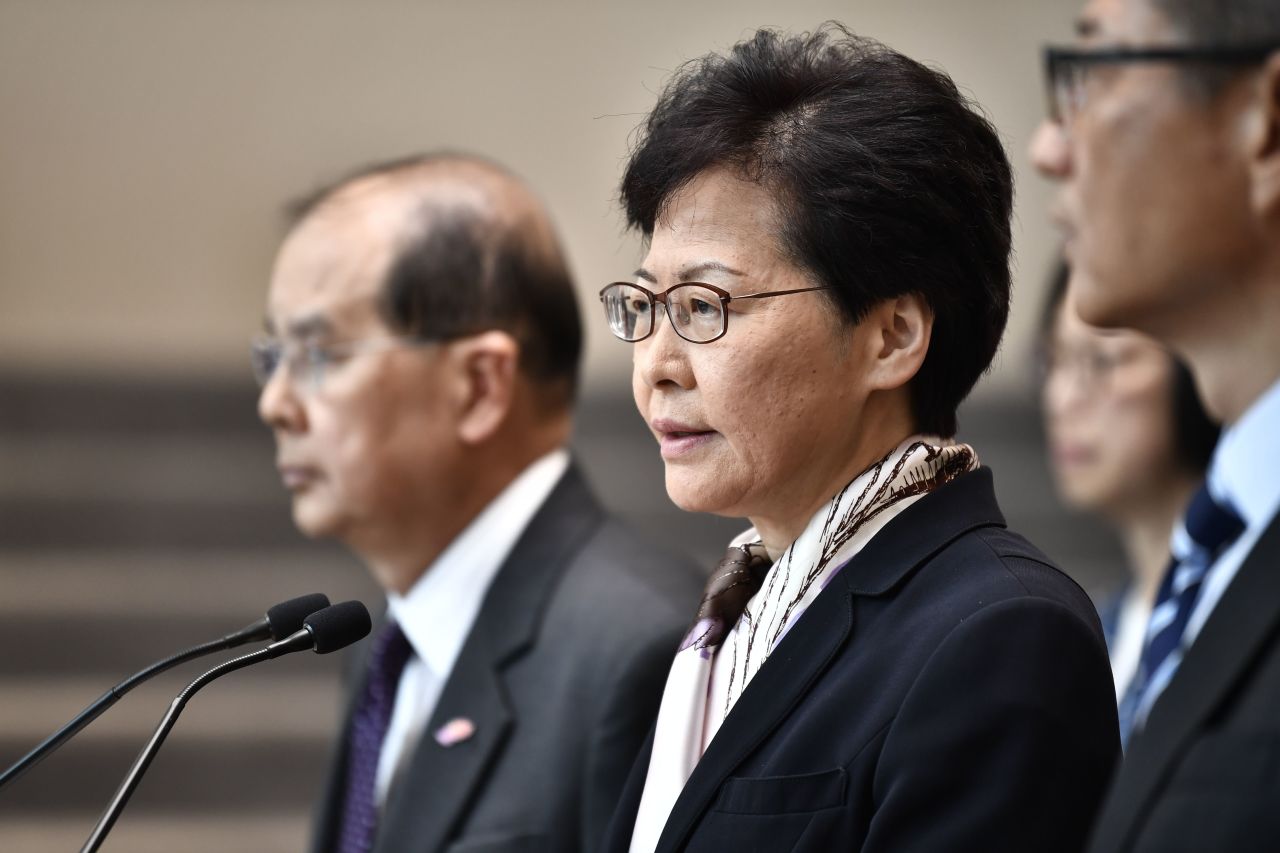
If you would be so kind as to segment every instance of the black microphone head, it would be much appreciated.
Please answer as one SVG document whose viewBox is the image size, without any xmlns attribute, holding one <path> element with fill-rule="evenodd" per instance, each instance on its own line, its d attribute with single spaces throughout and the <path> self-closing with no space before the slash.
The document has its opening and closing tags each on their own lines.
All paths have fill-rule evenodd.
<svg viewBox="0 0 1280 853">
<path fill-rule="evenodd" d="M 267 610 L 266 617 L 272 639 L 277 640 L 284 639 L 302 628 L 306 618 L 312 614 L 329 606 L 330 602 L 326 595 L 317 593 L 300 596 L 277 604 Z"/>
<path fill-rule="evenodd" d="M 314 641 L 314 650 L 320 654 L 325 654 L 345 647 L 368 635 L 371 629 L 371 620 L 367 608 L 361 602 L 352 600 L 332 605 L 307 616 L 302 623 L 311 634 Z"/>
</svg>

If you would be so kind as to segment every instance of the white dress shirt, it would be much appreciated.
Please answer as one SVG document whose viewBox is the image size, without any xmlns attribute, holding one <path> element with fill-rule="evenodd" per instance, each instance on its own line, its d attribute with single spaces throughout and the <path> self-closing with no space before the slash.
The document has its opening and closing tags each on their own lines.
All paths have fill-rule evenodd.
<svg viewBox="0 0 1280 853">
<path fill-rule="evenodd" d="M 490 586 L 516 542 L 568 468 L 569 453 L 561 448 L 533 462 L 456 537 L 405 595 L 389 594 L 388 613 L 400 626 L 414 650 L 401 676 L 389 727 L 380 753 L 375 793 L 376 801 L 382 806 L 393 781 L 403 769 L 423 733 Z"/>
<path fill-rule="evenodd" d="M 1122 700 L 1137 672 L 1148 624 L 1151 618 L 1152 604 L 1146 593 L 1137 582 L 1133 582 L 1126 589 L 1121 600 L 1115 624 L 1110 657 L 1117 698 L 1117 702 Z"/>
<path fill-rule="evenodd" d="M 1280 508 L 1280 381 L 1276 381 L 1239 419 L 1224 432 L 1215 451 L 1207 476 L 1208 490 L 1215 501 L 1230 507 L 1239 514 L 1245 526 L 1238 538 L 1224 551 L 1207 571 L 1199 598 L 1190 616 L 1182 638 L 1182 647 L 1190 647 L 1256 543 Z M 1183 553 L 1188 549 L 1176 540 L 1187 533 L 1180 523 L 1174 535 L 1173 553 Z"/>
</svg>

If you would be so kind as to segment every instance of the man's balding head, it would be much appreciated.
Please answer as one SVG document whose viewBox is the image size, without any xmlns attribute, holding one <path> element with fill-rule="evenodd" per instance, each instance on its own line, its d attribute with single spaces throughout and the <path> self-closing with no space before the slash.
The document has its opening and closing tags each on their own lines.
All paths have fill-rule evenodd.
<svg viewBox="0 0 1280 853">
<path fill-rule="evenodd" d="M 470 155 L 444 153 L 418 156 L 366 167 L 314 193 L 291 208 L 297 231 L 313 223 L 361 230 L 382 284 L 378 305 L 384 320 L 395 332 L 423 340 L 444 340 L 488 330 L 508 331 L 520 345 L 519 367 L 548 405 L 558 409 L 571 404 L 576 388 L 583 334 L 571 274 L 546 208 L 525 183 L 498 164 Z"/>
<path fill-rule="evenodd" d="M 297 209 L 297 220 L 275 259 L 267 301 L 267 337 L 259 343 L 260 417 L 273 430 L 282 480 L 293 495 L 293 519 L 307 535 L 337 538 L 361 555 L 383 588 L 403 593 L 472 519 L 536 460 L 565 444 L 582 337 L 574 289 L 547 213 L 525 184 L 495 165 L 466 156 L 434 155 L 368 168 L 321 191 Z"/>
</svg>

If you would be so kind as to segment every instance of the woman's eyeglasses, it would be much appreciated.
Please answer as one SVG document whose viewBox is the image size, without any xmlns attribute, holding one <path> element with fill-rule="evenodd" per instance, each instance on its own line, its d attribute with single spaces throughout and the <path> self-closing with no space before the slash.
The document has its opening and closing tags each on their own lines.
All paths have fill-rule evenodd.
<svg viewBox="0 0 1280 853">
<path fill-rule="evenodd" d="M 692 343 L 709 343 L 722 337 L 727 331 L 728 314 L 727 307 L 730 301 L 773 297 L 829 289 L 831 285 L 734 296 L 719 287 L 703 283 L 691 282 L 678 284 L 661 293 L 655 293 L 636 284 L 617 282 L 608 285 L 599 292 L 610 329 L 615 336 L 626 342 L 637 342 L 650 336 L 656 328 L 657 306 L 661 304 L 678 336 Z"/>
</svg>

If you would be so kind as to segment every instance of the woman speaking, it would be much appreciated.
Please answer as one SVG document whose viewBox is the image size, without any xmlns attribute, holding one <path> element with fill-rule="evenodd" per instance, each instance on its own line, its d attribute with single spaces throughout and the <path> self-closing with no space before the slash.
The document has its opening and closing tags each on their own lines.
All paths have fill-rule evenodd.
<svg viewBox="0 0 1280 853">
<path fill-rule="evenodd" d="M 672 663 L 651 747 L 641 755 L 609 835 L 612 851 L 1072 851 L 1080 849 L 1119 748 L 1109 663 L 1095 611 L 1083 592 L 1025 539 L 1005 529 L 991 478 L 970 446 L 955 442 L 956 409 L 994 357 L 1009 312 L 1011 172 L 997 135 L 943 74 L 831 24 L 809 36 L 762 31 L 724 56 L 709 55 L 678 72 L 649 116 L 622 183 L 628 222 L 646 236 L 648 251 L 632 281 L 609 284 L 600 295 L 612 333 L 634 345 L 633 389 L 638 408 L 660 445 L 669 495 L 683 510 L 749 518 L 710 581 L 694 627 Z"/>
</svg>

